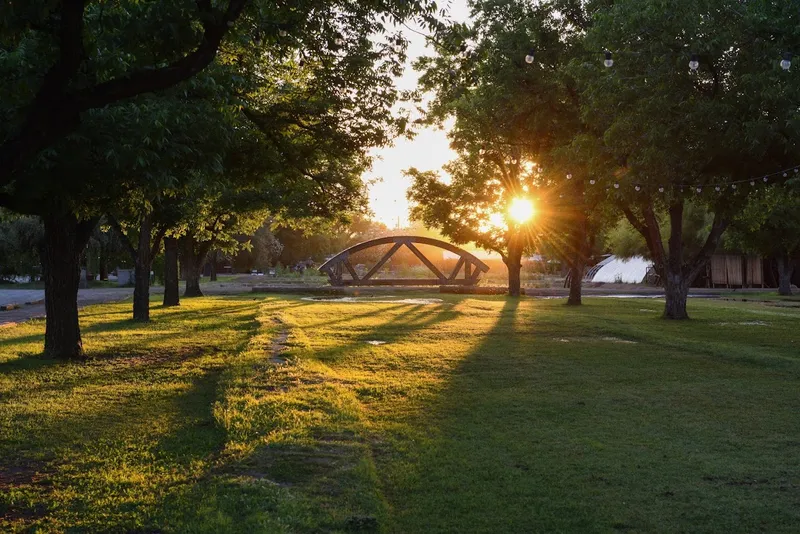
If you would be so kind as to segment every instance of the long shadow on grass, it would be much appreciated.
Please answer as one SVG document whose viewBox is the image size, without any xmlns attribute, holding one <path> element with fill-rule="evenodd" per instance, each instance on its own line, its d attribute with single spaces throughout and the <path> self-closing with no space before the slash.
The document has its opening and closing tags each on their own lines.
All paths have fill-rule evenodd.
<svg viewBox="0 0 800 534">
<path fill-rule="evenodd" d="M 1 468 L 7 462 L 15 465 L 29 458 L 48 458 L 50 472 L 60 473 L 62 463 L 67 467 L 63 474 L 54 475 L 61 487 L 89 488 L 95 497 L 86 497 L 82 489 L 59 501 L 59 512 L 102 522 L 97 524 L 85 523 L 82 528 L 95 531 L 113 530 L 132 531 L 152 514 L 150 492 L 162 492 L 177 481 L 192 477 L 192 472 L 216 455 L 224 443 L 224 431 L 214 423 L 212 410 L 224 361 L 216 355 L 219 349 L 196 346 L 189 350 L 180 348 L 148 350 L 146 346 L 155 336 L 139 339 L 145 345 L 139 357 L 120 357 L 116 354 L 81 365 L 63 365 L 36 372 L 35 385 L 19 384 L 11 392 L 19 412 L 13 415 L 14 427 L 0 433 Z M 251 332 L 257 327 L 254 307 L 235 328 Z M 49 487 L 43 487 L 31 503 L 33 510 L 50 501 Z M 249 339 L 244 331 L 240 342 L 229 349 L 233 352 L 239 352 Z M 42 410 L 32 411 L 26 405 L 34 402 L 43 403 Z M 228 316 L 214 321 L 231 329 Z M 134 482 L 117 482 L 116 476 Z M 117 475 L 106 474 L 107 470 L 121 472 Z M 60 404 L 64 409 L 52 409 Z"/>
<path fill-rule="evenodd" d="M 364 471 L 369 463 L 369 450 L 350 415 L 341 411 L 340 394 L 355 402 L 355 393 L 326 375 L 307 375 L 302 367 L 289 363 L 263 372 L 252 372 L 242 398 L 232 399 L 232 408 L 239 411 L 237 419 L 248 424 L 248 437 L 237 436 L 235 446 L 249 445 L 253 452 L 218 466 L 207 477 L 171 496 L 164 502 L 164 516 L 173 517 L 186 530 L 270 531 L 288 523 L 292 531 L 374 531 L 371 524 L 382 508 L 374 483 Z M 417 331 L 458 316 L 449 304 L 438 306 L 388 305 L 366 313 L 347 316 L 354 326 L 359 325 L 364 316 L 389 313 L 384 322 L 353 331 L 344 321 L 343 332 L 351 338 L 347 342 L 298 356 L 323 362 L 333 367 L 358 354 L 358 349 L 371 351 L 364 341 L 370 339 L 395 340 L 400 336 L 412 336 Z M 282 430 L 281 423 L 307 411 L 312 414 L 313 425 L 307 429 L 291 426 Z M 280 439 L 278 444 L 265 445 L 264 435 L 286 431 L 303 433 L 302 438 Z M 190 515 L 189 502 L 203 502 L 202 510 Z M 283 373 L 289 379 L 284 382 L 273 375 Z M 267 363 L 270 353 L 264 352 L 262 365 Z M 326 322 L 339 328 L 343 321 Z M 234 520 L 237 528 L 225 527 Z M 268 522 L 271 516 L 275 517 L 274 525 Z M 280 403 L 277 412 L 273 403 Z M 275 413 L 275 418 L 265 415 Z"/>
<path fill-rule="evenodd" d="M 147 323 L 136 322 L 128 318 L 114 319 L 96 322 L 82 328 L 83 339 L 89 358 L 96 360 L 100 360 L 116 357 L 133 357 L 150 352 L 154 345 L 182 335 L 174 330 L 161 330 L 169 323 L 174 323 L 175 328 L 185 327 L 185 323 L 195 323 L 190 326 L 192 331 L 201 332 L 213 331 L 225 327 L 230 327 L 232 320 L 236 329 L 246 330 L 253 319 L 253 315 L 242 313 L 251 309 L 255 315 L 259 303 L 247 300 L 247 304 L 229 305 L 220 310 L 199 309 L 193 310 L 164 310 L 154 309 L 151 321 Z M 0 374 L 10 373 L 66 364 L 62 360 L 42 359 L 40 354 L 26 353 L 17 358 L 0 363 Z M 38 334 L 6 338 L 0 341 L 0 349 L 42 340 L 44 333 Z M 99 334 L 121 334 L 114 341 L 112 350 L 100 350 L 93 348 L 93 337 Z M 111 312 L 103 315 L 117 316 L 121 312 Z M 126 340 L 125 332 L 136 332 Z M 68 363 L 65 365 L 82 365 Z"/>
<path fill-rule="evenodd" d="M 577 327 L 574 317 L 532 302 L 508 300 L 485 338 L 452 372 L 444 389 L 411 416 L 400 419 L 404 432 L 393 447 L 383 443 L 376 447 L 378 470 L 392 514 L 388 527 L 389 532 L 603 532 L 616 531 L 793 532 L 800 516 L 787 487 L 796 487 L 798 478 L 786 464 L 796 465 L 797 427 L 795 378 L 733 362 L 699 357 L 686 342 L 679 354 L 659 345 L 611 344 L 598 337 L 610 333 L 599 329 L 594 340 Z M 636 327 L 633 317 L 617 316 L 618 327 L 609 312 L 609 327 L 625 332 Z M 562 344 L 558 338 L 571 329 L 585 338 Z M 758 400 L 758 394 L 770 396 L 769 401 Z"/>
</svg>

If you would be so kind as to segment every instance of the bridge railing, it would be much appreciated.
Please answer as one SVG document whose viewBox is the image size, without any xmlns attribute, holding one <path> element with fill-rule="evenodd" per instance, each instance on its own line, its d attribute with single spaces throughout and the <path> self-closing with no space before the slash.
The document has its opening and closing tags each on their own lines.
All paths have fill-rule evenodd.
<svg viewBox="0 0 800 534">
<path fill-rule="evenodd" d="M 331 285 L 338 286 L 419 285 L 475 285 L 482 274 L 490 270 L 487 265 L 469 252 L 444 241 L 420 236 L 389 236 L 363 242 L 344 250 L 323 264 L 319 270 L 329 276 Z M 432 272 L 433 278 L 373 278 L 392 256 L 403 247 L 407 248 Z M 387 244 L 392 245 L 370 270 L 360 277 L 351 261 L 351 256 L 360 251 Z M 437 247 L 455 254 L 459 258 L 451 272 L 443 272 L 416 246 L 417 244 Z M 350 278 L 345 277 L 345 273 L 349 274 Z"/>
</svg>

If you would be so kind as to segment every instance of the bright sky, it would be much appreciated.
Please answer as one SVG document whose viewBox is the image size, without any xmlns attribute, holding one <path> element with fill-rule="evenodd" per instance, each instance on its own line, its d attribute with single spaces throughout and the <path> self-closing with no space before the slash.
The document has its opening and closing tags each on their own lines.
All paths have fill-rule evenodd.
<svg viewBox="0 0 800 534">
<path fill-rule="evenodd" d="M 443 164 L 454 158 L 445 131 L 430 128 L 419 131 L 413 140 L 398 139 L 393 146 L 374 151 L 373 154 L 377 156 L 372 169 L 364 178 L 366 180 L 381 179 L 370 186 L 370 207 L 374 213 L 374 217 L 391 228 L 408 226 L 408 202 L 406 198 L 406 192 L 411 183 L 403 174 L 403 170 L 413 167 L 423 170 L 439 170 Z M 433 53 L 426 48 L 425 37 L 406 29 L 404 33 L 409 42 L 408 53 L 408 62 L 405 73 L 396 83 L 401 90 L 416 88 L 419 73 L 410 68 L 413 61 L 420 56 Z M 467 0 L 450 0 L 449 5 L 450 17 L 457 21 L 465 21 L 468 17 Z"/>
</svg>

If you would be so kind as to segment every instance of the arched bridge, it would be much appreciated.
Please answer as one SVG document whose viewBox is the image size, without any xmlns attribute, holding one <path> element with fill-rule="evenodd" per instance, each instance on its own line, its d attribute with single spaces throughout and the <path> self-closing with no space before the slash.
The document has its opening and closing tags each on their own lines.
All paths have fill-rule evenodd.
<svg viewBox="0 0 800 534">
<path fill-rule="evenodd" d="M 447 242 L 431 238 L 418 236 L 389 236 L 359 243 L 341 252 L 323 264 L 318 270 L 328 275 L 333 286 L 422 285 L 475 285 L 481 274 L 489 270 L 488 266 L 472 254 Z M 431 279 L 411 279 L 407 278 L 377 279 L 372 278 L 395 253 L 405 245 L 432 273 L 436 277 Z M 394 244 L 369 271 L 360 277 L 350 262 L 350 256 L 362 250 L 386 244 Z M 414 244 L 430 245 L 455 253 L 459 257 L 451 273 L 442 273 Z M 343 278 L 346 271 L 351 278 Z M 463 270 L 463 278 L 458 277 Z"/>
</svg>

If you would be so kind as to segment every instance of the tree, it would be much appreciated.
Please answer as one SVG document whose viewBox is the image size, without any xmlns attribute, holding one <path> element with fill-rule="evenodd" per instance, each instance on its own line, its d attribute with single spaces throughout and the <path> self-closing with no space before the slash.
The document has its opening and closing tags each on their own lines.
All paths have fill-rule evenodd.
<svg viewBox="0 0 800 534">
<path fill-rule="evenodd" d="M 729 243 L 746 251 L 769 257 L 774 257 L 778 265 L 779 283 L 778 291 L 780 295 L 791 295 L 791 280 L 800 252 L 800 192 L 796 184 L 764 190 L 751 195 L 745 208 L 733 220 Z"/>
<path fill-rule="evenodd" d="M 522 250 L 549 241 L 550 247 L 571 265 L 572 281 L 569 304 L 579 304 L 582 274 L 590 251 L 594 222 L 591 209 L 598 197 L 585 198 L 582 183 L 585 177 L 575 170 L 566 148 L 581 129 L 578 94 L 566 66 L 578 51 L 585 24 L 563 16 L 564 12 L 580 13 L 580 9 L 566 10 L 562 2 L 479 1 L 472 4 L 473 25 L 454 25 L 441 32 L 436 43 L 437 57 L 422 59 L 416 67 L 423 69 L 422 88 L 435 91 L 435 97 L 428 109 L 427 120 L 441 124 L 451 117 L 456 121 L 448 135 L 460 159 L 447 167 L 452 184 L 437 183 L 433 174 L 411 170 L 415 183 L 409 197 L 417 204 L 414 213 L 455 241 L 474 240 L 477 245 L 499 252 L 509 270 L 509 293 L 518 295 Z M 536 221 L 522 224 L 505 215 L 513 202 L 530 202 L 538 195 Z"/>
<path fill-rule="evenodd" d="M 420 14 L 429 18 L 436 11 L 433 2 L 389 2 L 378 4 L 308 0 L 290 5 L 254 0 L 231 0 L 218 5 L 207 1 L 125 2 L 111 6 L 79 0 L 56 2 L 34 1 L 3 12 L 0 18 L 0 44 L 7 53 L 0 55 L 0 109 L 5 119 L 0 128 L 0 204 L 23 213 L 41 214 L 45 219 L 45 248 L 43 255 L 48 311 L 45 353 L 52 357 L 81 358 L 83 351 L 77 319 L 77 259 L 99 217 L 94 188 L 102 166 L 112 167 L 111 172 L 158 165 L 141 158 L 141 144 L 130 143 L 115 131 L 115 121 L 146 103 L 151 93 L 172 90 L 182 82 L 191 83 L 220 54 L 217 63 L 228 78 L 221 85 L 236 89 L 241 71 L 249 69 L 250 79 L 264 78 L 274 65 L 284 64 L 287 57 L 307 56 L 309 64 L 323 65 L 329 76 L 315 79 L 330 84 L 332 89 L 346 95 L 366 65 L 381 64 L 383 79 L 395 70 L 404 44 L 391 36 L 383 43 L 373 43 L 368 36 L 385 32 L 386 24 Z M 378 110 L 391 107 L 393 92 L 380 82 L 364 98 L 380 94 Z M 175 133 L 158 119 L 135 122 L 153 128 L 159 136 Z M 146 182 L 152 178 L 148 171 L 141 174 Z M 201 124 L 192 124 L 196 132 L 203 132 Z M 107 185 L 119 185 L 114 179 Z"/>
<path fill-rule="evenodd" d="M 591 27 L 586 35 L 586 57 L 572 62 L 575 75 L 580 82 L 583 122 L 593 127 L 579 141 L 590 148 L 583 163 L 594 172 L 597 189 L 605 191 L 645 240 L 666 291 L 665 319 L 688 319 L 686 305 L 689 286 L 704 269 L 731 220 L 745 202 L 753 176 L 771 183 L 782 180 L 783 169 L 794 167 L 800 135 L 798 117 L 800 89 L 795 73 L 780 69 L 781 54 L 798 42 L 800 31 L 796 23 L 796 7 L 788 3 L 747 2 L 733 5 L 723 0 L 683 1 L 666 4 L 657 0 L 620 0 L 607 7 L 598 2 Z M 705 242 L 696 252 L 686 252 L 684 215 L 688 201 L 703 207 L 714 216 Z M 659 212 L 669 219 L 668 240 L 660 229 Z M 602 50 L 610 51 L 613 67 L 603 67 Z"/>
<path fill-rule="evenodd" d="M 496 252 L 500 255 L 509 272 L 508 291 L 511 296 L 519 296 L 521 291 L 520 269 L 523 251 L 533 243 L 523 222 L 518 222 L 510 216 L 510 208 L 516 197 L 533 179 L 532 173 L 520 173 L 517 166 L 504 166 L 506 173 L 498 172 L 497 168 L 467 155 L 466 161 L 460 159 L 445 166 L 450 178 L 449 185 L 442 181 L 437 173 L 429 171 L 423 172 L 413 168 L 406 172 L 414 181 L 407 195 L 412 204 L 411 217 L 424 223 L 426 227 L 435 228 L 456 244 L 475 243 L 478 247 Z"/>
</svg>

